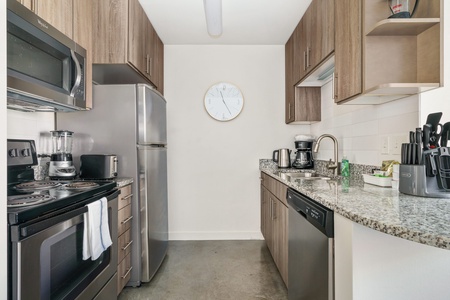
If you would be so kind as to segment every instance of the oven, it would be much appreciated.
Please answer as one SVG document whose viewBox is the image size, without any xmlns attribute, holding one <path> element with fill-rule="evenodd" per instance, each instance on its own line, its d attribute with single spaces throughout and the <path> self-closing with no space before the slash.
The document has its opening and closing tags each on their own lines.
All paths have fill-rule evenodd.
<svg viewBox="0 0 450 300">
<path fill-rule="evenodd" d="M 117 287 L 117 260 L 118 196 L 119 192 L 114 181 L 34 181 L 31 166 L 34 165 L 36 153 L 33 141 L 21 140 L 8 140 L 8 266 L 8 298 L 15 300 L 40 299 L 44 300 L 55 299 L 116 299 Z M 85 223 L 85 215 L 88 211 L 88 205 L 104 198 L 107 205 L 107 223 L 112 244 L 100 253 L 98 258 L 83 259 L 84 238 L 88 227 Z"/>
<path fill-rule="evenodd" d="M 76 205 L 73 209 L 69 206 L 63 213 L 57 213 L 47 219 L 27 222 L 19 225 L 12 225 L 10 229 L 11 235 L 11 249 L 12 269 L 14 276 L 12 280 L 12 299 L 93 299 L 110 280 L 117 281 L 113 278 L 117 269 L 117 243 L 115 243 L 100 255 L 95 261 L 82 259 L 84 227 L 84 213 L 88 212 L 85 205 L 99 199 L 97 196 Z M 108 195 L 108 220 L 112 240 L 117 240 L 117 201 L 119 192 L 115 190 Z M 98 299 L 113 299 L 116 295 L 116 288 L 108 290 L 112 292 L 112 298 L 104 297 Z"/>
</svg>

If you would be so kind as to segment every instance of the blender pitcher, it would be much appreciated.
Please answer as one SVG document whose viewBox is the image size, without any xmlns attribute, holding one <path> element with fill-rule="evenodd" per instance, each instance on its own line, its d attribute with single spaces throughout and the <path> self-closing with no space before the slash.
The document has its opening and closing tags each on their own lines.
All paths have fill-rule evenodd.
<svg viewBox="0 0 450 300">
<path fill-rule="evenodd" d="M 411 18 L 414 13 L 416 8 L 419 1 L 419 0 L 413 1 L 415 0 L 388 0 L 388 4 L 392 14 L 389 18 Z M 413 8 L 412 12 L 410 12 L 410 7 L 413 6 Z M 414 5 L 410 4 L 413 3 L 414 1 Z"/>
<path fill-rule="evenodd" d="M 76 175 L 76 171 L 73 165 L 73 161 L 71 152 L 72 150 L 72 138 L 73 132 L 65 130 L 60 130 L 56 131 L 51 131 L 52 137 L 52 151 L 50 163 L 49 168 L 49 173 L 50 179 L 54 180 L 67 179 L 73 179 Z"/>
</svg>

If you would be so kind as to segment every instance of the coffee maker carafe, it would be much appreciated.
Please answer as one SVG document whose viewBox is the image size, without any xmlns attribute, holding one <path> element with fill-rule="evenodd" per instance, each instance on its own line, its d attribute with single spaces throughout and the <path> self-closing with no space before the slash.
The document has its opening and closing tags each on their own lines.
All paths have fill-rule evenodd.
<svg viewBox="0 0 450 300">
<path fill-rule="evenodd" d="M 297 140 L 299 141 L 295 141 L 296 155 L 296 157 L 292 165 L 293 168 L 304 169 L 310 169 L 314 168 L 314 162 L 312 150 L 313 142 L 313 140 Z"/>
<path fill-rule="evenodd" d="M 73 164 L 72 153 L 71 155 L 72 147 L 72 138 L 73 132 L 65 130 L 60 130 L 56 131 L 51 131 L 52 137 L 52 151 L 50 163 L 49 168 L 49 175 L 50 179 L 55 180 L 67 180 L 74 179 L 76 175 L 76 170 Z"/>
</svg>

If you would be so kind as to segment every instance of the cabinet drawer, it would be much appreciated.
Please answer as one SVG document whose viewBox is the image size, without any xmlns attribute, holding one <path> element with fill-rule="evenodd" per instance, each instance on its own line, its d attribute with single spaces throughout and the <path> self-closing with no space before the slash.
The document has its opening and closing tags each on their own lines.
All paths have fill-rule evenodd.
<svg viewBox="0 0 450 300">
<path fill-rule="evenodd" d="M 287 206 L 286 193 L 287 195 L 287 186 L 279 181 L 264 173 L 261 173 L 261 175 L 262 185 L 265 187 L 276 197 L 286 206 Z"/>
<path fill-rule="evenodd" d="M 132 218 L 131 211 L 131 205 L 128 205 L 118 211 L 118 236 L 122 235 L 126 230 L 130 229 L 131 225 L 131 221 L 133 217 Z"/>
<path fill-rule="evenodd" d="M 131 266 L 131 254 L 128 254 L 120 263 L 117 268 L 117 278 L 118 282 L 117 289 L 117 295 L 120 293 L 126 284 L 130 279 L 131 271 L 132 267 Z"/>
<path fill-rule="evenodd" d="M 128 205 L 131 203 L 132 196 L 133 196 L 131 187 L 133 186 L 131 184 L 120 188 L 120 190 L 121 192 L 119 196 L 118 203 L 118 208 L 119 210 Z"/>
<path fill-rule="evenodd" d="M 123 234 L 118 237 L 118 263 L 120 263 L 124 258 L 127 255 L 131 252 L 131 246 L 133 242 L 131 239 L 131 231 L 130 229 L 126 231 Z"/>
</svg>

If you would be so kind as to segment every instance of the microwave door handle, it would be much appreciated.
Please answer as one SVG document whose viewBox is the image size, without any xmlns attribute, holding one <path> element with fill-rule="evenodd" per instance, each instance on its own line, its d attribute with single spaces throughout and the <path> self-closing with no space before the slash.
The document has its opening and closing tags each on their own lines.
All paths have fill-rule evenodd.
<svg viewBox="0 0 450 300">
<path fill-rule="evenodd" d="M 74 50 L 70 50 L 71 54 L 71 56 L 75 64 L 76 70 L 76 79 L 71 91 L 70 96 L 73 97 L 75 96 L 75 93 L 78 88 L 80 85 L 82 76 L 81 72 L 82 72 L 80 63 L 78 59 Z"/>
</svg>

